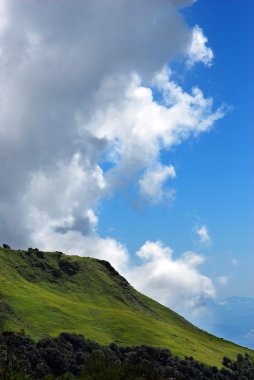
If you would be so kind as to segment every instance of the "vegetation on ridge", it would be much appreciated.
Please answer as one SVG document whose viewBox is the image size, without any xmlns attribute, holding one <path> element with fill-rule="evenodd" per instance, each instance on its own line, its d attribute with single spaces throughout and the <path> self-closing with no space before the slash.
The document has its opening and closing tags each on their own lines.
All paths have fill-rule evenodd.
<svg viewBox="0 0 254 380">
<path fill-rule="evenodd" d="M 154 380 L 173 379 L 184 380 L 207 379 L 220 380 L 252 380 L 254 376 L 254 363 L 247 354 L 243 356 L 238 354 L 236 360 L 232 361 L 226 357 L 222 358 L 224 366 L 221 370 L 214 366 L 208 366 L 196 361 L 191 357 L 182 359 L 171 354 L 170 350 L 143 346 L 135 347 L 120 347 L 113 342 L 108 346 L 103 346 L 76 334 L 61 333 L 57 338 L 46 337 L 36 343 L 23 334 L 15 334 L 11 332 L 5 332 L 0 335 L 0 377 L 6 380 L 45 379 L 57 379 L 108 380 L 132 380 L 137 379 Z"/>
<path fill-rule="evenodd" d="M 195 327 L 173 311 L 163 306 L 138 292 L 105 261 L 75 256 L 67 256 L 59 252 L 52 253 L 42 252 L 38 250 L 18 251 L 7 248 L 0 250 L 0 330 L 18 331 L 23 330 L 34 339 L 39 339 L 47 335 L 56 336 L 63 331 L 81 334 L 104 345 L 114 341 L 121 346 L 132 346 L 143 345 L 169 348 L 175 355 L 193 357 L 201 362 L 213 365 L 221 366 L 221 358 L 225 356 L 234 359 L 238 353 L 253 355 L 252 351 L 211 335 Z"/>
</svg>

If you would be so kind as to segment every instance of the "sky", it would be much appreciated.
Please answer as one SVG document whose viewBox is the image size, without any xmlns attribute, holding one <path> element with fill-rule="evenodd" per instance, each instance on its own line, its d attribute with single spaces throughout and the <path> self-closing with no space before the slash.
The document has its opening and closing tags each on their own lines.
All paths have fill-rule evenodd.
<svg viewBox="0 0 254 380">
<path fill-rule="evenodd" d="M 252 0 L 222 0 L 158 0 L 141 1 L 97 0 L 61 0 L 38 2 L 31 0 L 0 0 L 0 240 L 16 248 L 38 247 L 43 250 L 61 250 L 67 253 L 106 259 L 139 290 L 190 318 L 202 315 L 208 304 L 231 296 L 254 297 L 252 269 L 254 265 L 253 250 L 254 207 L 251 197 L 254 189 L 253 168 L 253 110 L 251 106 L 253 82 L 253 24 L 251 18 L 254 6 Z"/>
</svg>

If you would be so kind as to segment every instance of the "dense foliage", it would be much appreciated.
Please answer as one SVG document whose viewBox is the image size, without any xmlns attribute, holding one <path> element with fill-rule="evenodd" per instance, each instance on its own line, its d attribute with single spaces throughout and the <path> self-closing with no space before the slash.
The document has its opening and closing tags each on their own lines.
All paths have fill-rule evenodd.
<svg viewBox="0 0 254 380">
<path fill-rule="evenodd" d="M 57 378 L 61 379 L 106 380 L 124 380 L 145 379 L 149 380 L 170 379 L 203 379 L 218 379 L 243 380 L 254 379 L 254 362 L 246 355 L 238 354 L 235 362 L 226 357 L 223 358 L 223 368 L 210 367 L 196 361 L 191 357 L 183 359 L 172 355 L 168 349 L 161 349 L 143 346 L 129 347 L 119 347 L 116 343 L 112 343 L 108 346 L 103 346 L 93 341 L 86 339 L 81 335 L 65 333 L 61 333 L 58 337 L 47 337 L 35 342 L 23 333 L 3 332 L 0 336 L 0 378 L 5 380 L 14 379 L 48 379 Z"/>
</svg>

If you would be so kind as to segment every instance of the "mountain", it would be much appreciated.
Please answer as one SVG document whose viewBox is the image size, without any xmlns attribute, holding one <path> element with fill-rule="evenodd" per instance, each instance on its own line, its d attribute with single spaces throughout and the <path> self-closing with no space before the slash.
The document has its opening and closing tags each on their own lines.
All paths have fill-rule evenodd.
<svg viewBox="0 0 254 380">
<path fill-rule="evenodd" d="M 178 314 L 136 291 L 108 262 L 91 258 L 84 258 L 76 256 L 67 256 L 60 252 L 42 252 L 36 249 L 25 251 L 0 248 L 0 329 L 17 331 L 24 330 L 27 334 L 36 339 L 48 335 L 56 336 L 62 331 L 79 333 L 102 344 L 106 344 L 114 341 L 121 345 L 148 345 L 169 348 L 175 354 L 182 356 L 192 356 L 197 360 L 213 365 L 221 366 L 222 357 L 227 356 L 234 359 L 239 352 L 254 356 L 254 352 L 212 335 L 197 328 Z"/>
</svg>

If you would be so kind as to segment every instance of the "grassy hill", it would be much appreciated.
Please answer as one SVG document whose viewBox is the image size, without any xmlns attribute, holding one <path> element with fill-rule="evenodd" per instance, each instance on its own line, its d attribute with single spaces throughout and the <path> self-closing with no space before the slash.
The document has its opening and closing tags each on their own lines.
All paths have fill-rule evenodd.
<svg viewBox="0 0 254 380">
<path fill-rule="evenodd" d="M 173 311 L 138 292 L 105 261 L 75 256 L 67 256 L 59 252 L 52 253 L 33 250 L 27 251 L 18 251 L 0 248 L 0 330 L 11 330 L 18 331 L 22 329 L 33 338 L 39 338 L 47 334 L 55 336 L 63 331 L 81 333 L 86 337 L 103 344 L 114 341 L 121 345 L 139 345 L 143 344 L 161 347 L 170 348 L 173 353 L 182 356 L 192 356 L 197 360 L 213 365 L 221 366 L 222 357 L 227 356 L 234 359 L 238 352 L 246 353 L 254 357 L 254 352 L 209 334 L 195 327 Z"/>
</svg>

